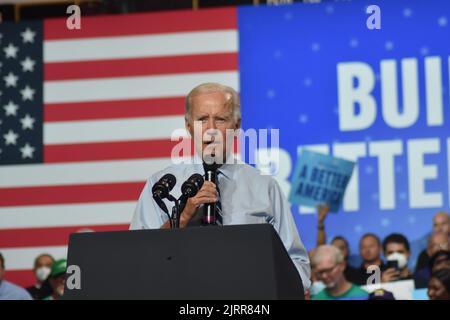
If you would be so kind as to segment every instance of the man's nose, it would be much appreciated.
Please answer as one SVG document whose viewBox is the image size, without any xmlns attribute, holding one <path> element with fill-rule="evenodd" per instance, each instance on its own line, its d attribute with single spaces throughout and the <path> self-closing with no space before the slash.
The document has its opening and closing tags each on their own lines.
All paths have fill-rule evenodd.
<svg viewBox="0 0 450 320">
<path fill-rule="evenodd" d="M 207 123 L 207 127 L 203 128 L 205 129 L 205 134 L 211 137 L 218 138 L 219 132 L 219 131 L 216 126 L 214 121 L 209 120 Z"/>
<path fill-rule="evenodd" d="M 206 124 L 206 128 L 207 130 L 210 129 L 216 129 L 216 127 L 214 119 L 212 117 L 210 118 L 209 118 Z"/>
</svg>

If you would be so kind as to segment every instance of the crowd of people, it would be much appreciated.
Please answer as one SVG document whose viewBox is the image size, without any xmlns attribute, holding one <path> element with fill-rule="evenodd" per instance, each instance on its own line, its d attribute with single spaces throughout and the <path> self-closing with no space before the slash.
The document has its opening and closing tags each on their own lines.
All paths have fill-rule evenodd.
<svg viewBox="0 0 450 320">
<path fill-rule="evenodd" d="M 433 216 L 433 228 L 428 240 L 428 246 L 419 255 L 413 271 L 408 267 L 411 254 L 410 242 L 403 234 L 393 233 L 387 236 L 382 241 L 375 233 L 366 233 L 359 240 L 359 256 L 362 262 L 359 266 L 352 266 L 349 262 L 349 244 L 343 236 L 335 236 L 330 243 L 326 244 L 325 220 L 328 213 L 328 207 L 318 207 L 318 226 L 317 247 L 309 252 L 311 264 L 311 280 L 313 284 L 308 293 L 309 297 L 314 300 L 365 299 L 395 299 L 395 295 L 390 291 L 380 288 L 372 292 L 366 291 L 363 287 L 375 284 L 391 283 L 406 280 L 412 281 L 415 289 L 421 289 L 426 288 L 429 299 L 436 300 L 443 299 L 450 301 L 450 217 L 448 213 L 440 211 Z"/>
<path fill-rule="evenodd" d="M 55 260 L 50 254 L 41 254 L 35 259 L 33 271 L 36 279 L 35 284 L 25 289 L 17 285 L 10 282 L 5 279 L 5 260 L 2 254 L 0 252 L 0 300 L 57 300 L 63 297 L 67 264 L 66 259 Z"/>
<path fill-rule="evenodd" d="M 359 240 L 359 255 L 362 262 L 359 266 L 352 266 L 349 262 L 350 251 L 348 241 L 342 236 L 337 236 L 332 239 L 330 244 L 326 244 L 325 220 L 328 213 L 328 207 L 319 207 L 318 214 L 318 226 L 317 247 L 309 252 L 311 264 L 311 276 L 312 286 L 307 292 L 307 298 L 314 300 L 353 299 L 395 299 L 394 293 L 380 288 L 370 292 L 362 287 L 368 285 L 382 283 L 389 283 L 405 280 L 412 280 L 416 289 L 427 288 L 427 293 L 430 299 L 450 299 L 450 217 L 448 213 L 439 212 L 433 216 L 433 228 L 428 240 L 428 246 L 419 254 L 414 270 L 410 270 L 408 262 L 411 256 L 411 250 L 409 241 L 404 235 L 396 233 L 390 234 L 382 240 L 374 233 L 366 233 Z M 63 296 L 66 266 L 66 259 L 56 260 L 49 254 L 42 254 L 35 259 L 33 271 L 36 279 L 35 284 L 25 289 L 5 280 L 5 258 L 0 254 L 0 300 L 6 299 L 23 300 L 35 299 L 40 300 L 55 300 Z"/>
</svg>

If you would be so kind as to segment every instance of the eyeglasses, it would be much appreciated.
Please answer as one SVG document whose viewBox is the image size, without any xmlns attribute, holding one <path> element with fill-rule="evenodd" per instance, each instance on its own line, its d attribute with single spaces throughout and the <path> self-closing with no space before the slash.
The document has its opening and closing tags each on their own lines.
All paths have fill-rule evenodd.
<svg viewBox="0 0 450 320">
<path fill-rule="evenodd" d="M 449 243 L 448 242 L 446 243 L 433 244 L 432 247 L 433 248 L 446 251 L 449 247 Z"/>
<path fill-rule="evenodd" d="M 338 265 L 334 265 L 333 267 L 327 269 L 319 270 L 315 271 L 316 275 L 319 277 L 323 276 L 325 274 L 329 274 L 333 272 Z"/>
</svg>

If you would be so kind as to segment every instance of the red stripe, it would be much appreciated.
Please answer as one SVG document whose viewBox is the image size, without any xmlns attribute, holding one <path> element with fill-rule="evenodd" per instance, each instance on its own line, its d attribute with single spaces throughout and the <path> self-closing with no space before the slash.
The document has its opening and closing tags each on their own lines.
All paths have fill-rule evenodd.
<svg viewBox="0 0 450 320">
<path fill-rule="evenodd" d="M 128 201 L 137 199 L 144 185 L 144 182 L 130 182 L 126 183 L 114 183 L 100 184 L 78 185 L 49 186 L 29 187 L 0 188 L 0 206 L 16 206 L 29 205 L 52 204 L 75 203 L 103 202 L 112 201 Z"/>
<path fill-rule="evenodd" d="M 46 63 L 44 66 L 44 80 L 61 80 L 76 79 L 99 78 L 152 75 L 202 72 L 232 70 L 237 70 L 237 53 L 223 53 L 219 54 L 207 54 L 171 57 L 120 59 L 95 61 Z"/>
<path fill-rule="evenodd" d="M 180 139 L 176 141 L 171 141 L 166 139 L 162 140 L 129 141 L 113 142 L 89 143 L 72 144 L 50 145 L 44 146 L 44 163 L 76 162 L 109 160 L 130 159 L 165 158 L 172 158 L 172 151 L 175 157 L 185 157 L 193 155 L 195 149 L 191 138 L 186 138 Z M 235 137 L 234 148 L 233 152 L 236 153 L 240 150 L 239 140 Z"/>
<path fill-rule="evenodd" d="M 57 227 L 41 228 L 35 228 L 13 229 L 1 230 L 0 235 L 0 248 L 34 247 L 55 246 L 68 246 L 69 235 L 72 233 L 87 231 L 88 230 L 97 232 L 123 230 L 128 230 L 129 226 L 128 224 L 117 224 L 115 225 L 106 225 L 84 226 Z"/>
<path fill-rule="evenodd" d="M 186 100 L 182 97 L 176 97 L 174 98 L 146 99 L 134 100 L 126 100 L 104 101 L 95 102 L 73 103 L 46 104 L 44 110 L 44 122 L 80 120 L 103 119 L 127 118 L 172 115 L 180 115 L 184 114 L 185 108 L 184 104 Z"/>
<path fill-rule="evenodd" d="M 98 17 L 82 17 L 81 22 L 81 29 L 68 29 L 66 25 L 66 18 L 50 19 L 44 21 L 44 40 L 69 39 L 133 35 L 152 34 L 210 30 L 237 29 L 237 21 L 236 8 L 232 7 L 227 8 L 192 10 L 183 10 L 168 12 L 134 14 L 120 15 L 113 15 Z"/>
<path fill-rule="evenodd" d="M 6 270 L 5 277 L 6 280 L 24 288 L 30 287 L 31 286 L 35 283 L 36 279 L 32 269 L 28 269 L 30 270 L 12 270 L 10 271 Z"/>
<path fill-rule="evenodd" d="M 177 144 L 182 143 L 191 146 L 186 155 L 184 152 L 175 154 L 178 156 L 189 156 L 193 154 L 193 147 L 190 139 L 186 138 L 183 142 L 166 140 L 168 139 L 160 140 L 134 141 L 116 142 L 87 143 L 65 145 L 46 145 L 44 148 L 44 163 L 91 161 L 102 160 L 130 159 L 147 158 L 170 158 L 173 149 Z"/>
</svg>

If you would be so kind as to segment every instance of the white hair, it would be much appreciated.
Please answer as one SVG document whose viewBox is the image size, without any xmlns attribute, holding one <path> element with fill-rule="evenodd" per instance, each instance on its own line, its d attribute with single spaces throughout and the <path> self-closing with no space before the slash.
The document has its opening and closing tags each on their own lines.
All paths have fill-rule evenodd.
<svg viewBox="0 0 450 320">
<path fill-rule="evenodd" d="M 440 216 L 441 215 L 446 217 L 447 221 L 450 221 L 450 217 L 449 213 L 448 213 L 444 211 L 439 211 L 433 216 L 433 220 L 438 216 Z"/>
<path fill-rule="evenodd" d="M 238 93 L 233 88 L 217 83 L 204 83 L 197 86 L 190 91 L 186 98 L 185 107 L 185 117 L 186 121 L 190 121 L 191 112 L 192 108 L 191 99 L 195 96 L 202 93 L 208 93 L 219 92 L 223 93 L 226 99 L 227 105 L 231 105 L 233 113 L 234 119 L 236 123 L 241 120 L 240 99 Z"/>
<path fill-rule="evenodd" d="M 324 260 L 331 257 L 336 265 L 344 261 L 344 257 L 340 249 L 335 246 L 331 245 L 322 245 L 317 248 L 316 249 L 313 256 L 311 261 L 314 266 L 316 266 L 322 262 Z"/>
</svg>

